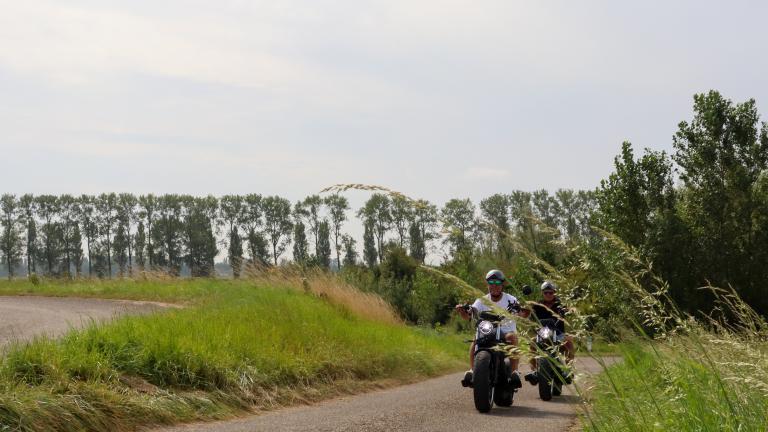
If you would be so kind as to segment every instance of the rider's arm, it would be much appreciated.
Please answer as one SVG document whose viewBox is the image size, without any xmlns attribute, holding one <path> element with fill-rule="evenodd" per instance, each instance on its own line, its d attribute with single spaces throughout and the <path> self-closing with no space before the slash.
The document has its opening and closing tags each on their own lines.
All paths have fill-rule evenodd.
<svg viewBox="0 0 768 432">
<path fill-rule="evenodd" d="M 468 320 L 470 319 L 470 315 L 468 311 L 464 308 L 464 305 L 460 304 L 456 305 L 455 309 L 464 320 Z"/>
</svg>

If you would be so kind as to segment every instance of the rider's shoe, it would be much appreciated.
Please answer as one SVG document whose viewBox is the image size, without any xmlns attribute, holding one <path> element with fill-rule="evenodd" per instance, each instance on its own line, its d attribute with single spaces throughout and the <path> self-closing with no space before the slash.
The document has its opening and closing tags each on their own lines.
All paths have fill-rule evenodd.
<svg viewBox="0 0 768 432">
<path fill-rule="evenodd" d="M 538 375 L 536 371 L 533 371 L 525 375 L 524 379 L 532 385 L 537 385 L 539 380 Z"/>
<path fill-rule="evenodd" d="M 471 369 L 466 372 L 465 373 L 463 378 L 461 381 L 462 386 L 465 387 L 471 387 L 472 385 L 473 376 L 473 372 Z"/>
<path fill-rule="evenodd" d="M 520 378 L 520 374 L 517 370 L 512 372 L 511 377 L 511 384 L 513 389 L 518 389 L 522 387 L 522 383 Z"/>
</svg>

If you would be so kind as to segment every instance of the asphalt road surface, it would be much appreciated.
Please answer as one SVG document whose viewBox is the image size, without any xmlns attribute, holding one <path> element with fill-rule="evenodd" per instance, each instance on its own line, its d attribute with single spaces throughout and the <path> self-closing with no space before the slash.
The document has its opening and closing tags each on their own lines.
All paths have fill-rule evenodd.
<svg viewBox="0 0 768 432">
<path fill-rule="evenodd" d="M 99 321 L 109 319 L 119 315 L 129 313 L 134 314 L 155 311 L 163 306 L 159 303 L 132 301 L 28 296 L 0 296 L 0 348 L 15 340 L 25 340 L 37 335 L 45 334 L 52 336 L 62 335 L 74 327 L 82 327 L 94 320 Z"/>
<path fill-rule="evenodd" d="M 570 386 L 565 388 L 563 396 L 555 397 L 549 403 L 539 399 L 537 389 L 524 381 L 524 386 L 515 396 L 513 406 L 508 408 L 494 407 L 489 414 L 479 414 L 474 407 L 471 389 L 460 387 L 461 374 L 452 374 L 415 384 L 322 402 L 315 405 L 282 409 L 271 413 L 222 422 L 192 424 L 170 428 L 154 429 L 153 432 L 204 432 L 303 431 L 475 431 L 482 430 L 512 432 L 516 431 L 559 432 L 567 431 L 575 424 L 578 400 Z M 578 359 L 579 374 L 592 374 L 600 371 L 600 365 L 592 358 Z"/>
</svg>

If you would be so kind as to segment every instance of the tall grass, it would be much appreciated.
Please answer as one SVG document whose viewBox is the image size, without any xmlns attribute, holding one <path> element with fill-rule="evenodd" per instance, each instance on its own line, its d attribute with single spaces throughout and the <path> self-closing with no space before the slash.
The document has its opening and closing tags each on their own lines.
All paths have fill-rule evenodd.
<svg viewBox="0 0 768 432">
<path fill-rule="evenodd" d="M 105 285 L 114 292 L 146 293 L 145 284 L 156 287 L 174 283 L 179 292 L 167 287 L 163 299 L 192 299 L 187 307 L 147 316 L 126 317 L 105 325 L 94 325 L 56 340 L 44 338 L 12 346 L 0 363 L 0 428 L 25 431 L 131 430 L 140 425 L 173 423 L 181 421 L 222 418 L 244 410 L 264 409 L 379 385 L 383 381 L 404 382 L 462 367 L 466 348 L 455 338 L 411 329 L 403 325 L 381 305 L 360 297 L 368 306 L 354 307 L 349 287 L 332 288 L 332 279 L 299 280 L 295 276 L 274 274 L 243 281 L 114 282 Z M 70 285 L 71 291 L 81 293 L 98 285 Z"/>
</svg>

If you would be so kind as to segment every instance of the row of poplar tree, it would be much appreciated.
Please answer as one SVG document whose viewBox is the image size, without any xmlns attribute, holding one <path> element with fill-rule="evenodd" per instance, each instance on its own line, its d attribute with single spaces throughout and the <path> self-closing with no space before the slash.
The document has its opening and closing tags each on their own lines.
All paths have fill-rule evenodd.
<svg viewBox="0 0 768 432">
<path fill-rule="evenodd" d="M 286 198 L 254 194 L 198 197 L 174 194 L 137 196 L 129 193 L 72 196 L 68 195 L 3 195 L 0 199 L 0 251 L 8 278 L 20 273 L 59 276 L 130 276 L 136 271 L 161 270 L 177 276 L 185 265 L 192 276 L 213 276 L 216 256 L 224 249 L 235 278 L 240 276 L 243 264 L 278 265 L 290 249 L 293 263 L 327 268 L 361 264 L 372 267 L 380 263 L 388 247 L 399 246 L 418 262 L 423 263 L 429 251 L 446 244 L 446 260 L 480 250 L 493 251 L 508 247 L 501 239 L 513 226 L 524 235 L 529 234 L 534 249 L 545 246 L 536 244 L 540 221 L 559 230 L 570 239 L 589 229 L 589 221 L 595 202 L 594 192 L 559 190 L 554 194 L 541 190 L 532 193 L 519 191 L 508 194 L 497 194 L 482 200 L 478 207 L 469 199 L 451 199 L 441 208 L 425 200 L 412 201 L 402 196 L 374 193 L 356 214 L 363 224 L 362 255 L 357 252 L 357 240 L 342 231 L 350 210 L 349 200 L 338 194 L 325 196 L 313 195 L 292 204 Z"/>
</svg>

